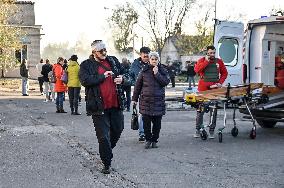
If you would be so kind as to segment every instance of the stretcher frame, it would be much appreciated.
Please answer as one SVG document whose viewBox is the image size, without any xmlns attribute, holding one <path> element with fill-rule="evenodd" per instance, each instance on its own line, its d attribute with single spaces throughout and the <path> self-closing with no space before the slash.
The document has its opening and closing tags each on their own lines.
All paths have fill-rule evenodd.
<svg viewBox="0 0 284 188">
<path fill-rule="evenodd" d="M 252 129 L 250 133 L 250 138 L 255 140 L 256 136 L 256 121 L 251 111 L 251 107 L 257 104 L 261 99 L 261 95 L 256 95 L 253 97 L 252 91 L 263 87 L 263 83 L 251 83 L 251 84 L 232 86 L 229 84 L 225 87 L 206 91 L 197 93 L 190 96 L 185 95 L 185 103 L 189 104 L 198 109 L 204 110 L 204 112 L 210 112 L 209 118 L 210 120 L 208 125 L 201 125 L 200 131 L 200 135 L 202 140 L 207 140 L 208 135 L 205 129 L 211 126 L 213 122 L 215 112 L 218 108 L 218 104 L 222 103 L 222 107 L 224 112 L 223 123 L 223 127 L 218 129 L 218 136 L 220 144 L 223 140 L 223 131 L 226 127 L 227 117 L 227 111 L 226 113 L 227 106 L 231 104 L 233 109 L 233 122 L 234 126 L 231 131 L 232 136 L 236 137 L 238 134 L 238 130 L 236 124 L 236 110 L 239 109 L 239 104 L 244 105 L 249 113 L 249 119 L 253 125 Z"/>
</svg>

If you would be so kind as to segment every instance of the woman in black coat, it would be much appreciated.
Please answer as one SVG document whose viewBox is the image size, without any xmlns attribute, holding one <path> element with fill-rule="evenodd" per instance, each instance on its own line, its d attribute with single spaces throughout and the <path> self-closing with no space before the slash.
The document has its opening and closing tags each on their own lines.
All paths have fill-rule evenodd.
<svg viewBox="0 0 284 188">
<path fill-rule="evenodd" d="M 159 56 L 157 52 L 149 52 L 149 64 L 145 65 L 142 70 L 139 74 L 135 85 L 132 100 L 135 105 L 139 98 L 139 111 L 142 115 L 143 122 L 146 141 L 145 148 L 148 149 L 152 146 L 152 148 L 157 148 L 157 144 L 161 127 L 161 120 L 163 115 L 165 115 L 166 106 L 165 103 L 165 88 L 170 82 L 168 74 L 166 69 L 162 67 L 159 63 Z M 153 123 L 153 127 L 151 130 L 151 121 Z"/>
</svg>

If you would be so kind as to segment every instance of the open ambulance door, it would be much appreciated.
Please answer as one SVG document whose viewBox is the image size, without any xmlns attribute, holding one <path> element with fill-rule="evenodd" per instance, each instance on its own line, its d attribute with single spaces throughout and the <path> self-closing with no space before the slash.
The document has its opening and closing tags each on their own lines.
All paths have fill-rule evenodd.
<svg viewBox="0 0 284 188">
<path fill-rule="evenodd" d="M 228 76 L 224 84 L 229 83 L 232 85 L 236 85 L 244 83 L 243 82 L 243 72 L 242 68 L 243 56 L 243 43 L 244 31 L 244 27 L 243 23 L 236 22 L 232 22 L 216 20 L 215 25 L 214 41 L 214 45 L 216 49 L 216 57 L 221 58 L 225 64 L 228 72 Z"/>
</svg>

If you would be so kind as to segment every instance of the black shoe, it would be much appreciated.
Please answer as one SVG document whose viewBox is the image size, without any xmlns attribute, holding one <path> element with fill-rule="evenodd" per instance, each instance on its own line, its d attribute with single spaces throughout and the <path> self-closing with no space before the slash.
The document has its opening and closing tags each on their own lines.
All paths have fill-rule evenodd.
<svg viewBox="0 0 284 188">
<path fill-rule="evenodd" d="M 150 149 L 152 143 L 150 141 L 146 141 L 145 145 L 145 149 Z"/>
<path fill-rule="evenodd" d="M 104 174 L 110 174 L 110 167 L 108 166 L 104 166 L 104 168 L 100 171 Z"/>
<path fill-rule="evenodd" d="M 157 143 L 155 142 L 152 143 L 152 148 L 158 148 Z"/>
<path fill-rule="evenodd" d="M 66 110 L 65 112 L 64 109 L 60 110 L 59 114 L 60 113 L 67 113 Z"/>
<path fill-rule="evenodd" d="M 27 94 L 22 94 L 22 96 L 30 96 Z"/>
<path fill-rule="evenodd" d="M 139 137 L 139 141 L 145 141 L 145 137 L 146 136 L 142 135 Z"/>
<path fill-rule="evenodd" d="M 76 112 L 72 115 L 81 115 L 81 113 L 77 112 Z"/>
</svg>

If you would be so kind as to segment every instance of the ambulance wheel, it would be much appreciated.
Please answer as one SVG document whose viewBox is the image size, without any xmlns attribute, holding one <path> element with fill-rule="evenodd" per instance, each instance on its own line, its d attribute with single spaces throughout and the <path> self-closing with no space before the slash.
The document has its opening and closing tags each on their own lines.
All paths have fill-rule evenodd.
<svg viewBox="0 0 284 188">
<path fill-rule="evenodd" d="M 235 128 L 232 128 L 231 133 L 233 137 L 237 137 L 238 133 L 238 131 L 237 127 L 233 127 Z"/>
<path fill-rule="evenodd" d="M 251 139 L 255 139 L 256 137 L 256 130 L 252 129 L 250 133 L 250 137 Z"/>
<path fill-rule="evenodd" d="M 202 130 L 200 134 L 202 140 L 206 140 L 208 136 L 207 132 L 204 130 Z"/>
<path fill-rule="evenodd" d="M 218 134 L 219 142 L 222 143 L 222 133 L 220 131 Z"/>
</svg>

